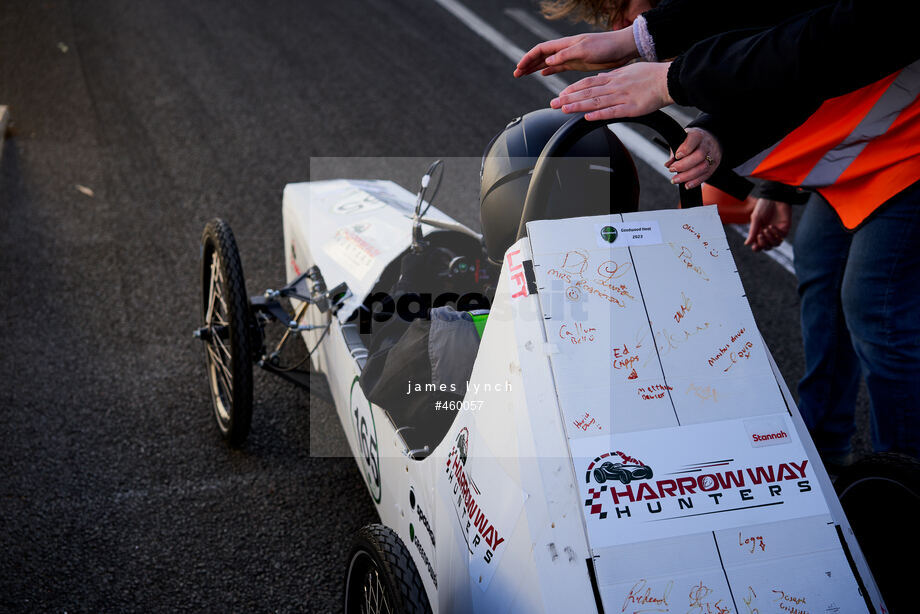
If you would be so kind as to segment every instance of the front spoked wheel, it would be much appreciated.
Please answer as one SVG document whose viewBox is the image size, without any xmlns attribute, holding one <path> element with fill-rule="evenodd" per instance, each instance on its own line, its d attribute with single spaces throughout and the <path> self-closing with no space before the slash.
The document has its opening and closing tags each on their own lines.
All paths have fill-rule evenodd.
<svg viewBox="0 0 920 614">
<path fill-rule="evenodd" d="M 250 330 L 252 317 L 246 292 L 241 261 L 232 231 L 227 223 L 219 218 L 207 223 L 202 236 L 201 258 L 201 311 L 204 324 L 197 334 L 205 344 L 209 387 L 215 418 L 223 436 L 232 447 L 242 445 L 248 435 L 251 423 L 253 378 Z"/>
<path fill-rule="evenodd" d="M 356 536 L 349 558 L 345 587 L 345 614 L 431 614 L 431 610 L 419 572 L 406 547 L 394 531 L 380 524 L 372 524 L 362 528 Z"/>
</svg>

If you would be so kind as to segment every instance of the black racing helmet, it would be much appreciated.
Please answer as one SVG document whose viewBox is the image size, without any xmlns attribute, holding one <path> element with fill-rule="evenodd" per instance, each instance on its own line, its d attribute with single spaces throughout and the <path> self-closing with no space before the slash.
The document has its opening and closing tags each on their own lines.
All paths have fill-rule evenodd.
<svg viewBox="0 0 920 614">
<path fill-rule="evenodd" d="M 483 155 L 480 176 L 481 185 L 480 198 L 482 231 L 489 259 L 500 263 L 505 252 L 515 241 L 533 169 L 543 148 L 556 131 L 573 116 L 548 108 L 534 111 L 513 120 L 492 140 Z M 631 156 L 616 136 L 607 127 L 595 129 L 579 140 L 559 162 L 550 191 L 547 220 L 633 211 L 638 209 L 639 184 L 635 166 Z"/>
</svg>

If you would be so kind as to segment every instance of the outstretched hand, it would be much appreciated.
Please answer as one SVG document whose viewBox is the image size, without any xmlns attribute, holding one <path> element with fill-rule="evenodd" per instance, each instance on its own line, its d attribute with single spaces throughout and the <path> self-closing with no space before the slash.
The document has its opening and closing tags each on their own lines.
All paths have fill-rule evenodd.
<svg viewBox="0 0 920 614">
<path fill-rule="evenodd" d="M 685 183 L 687 189 L 695 188 L 713 175 L 721 162 L 722 156 L 721 146 L 716 138 L 709 132 L 700 128 L 688 128 L 687 137 L 665 164 L 669 171 L 676 173 L 671 179 L 672 184 Z"/>
<path fill-rule="evenodd" d="M 623 117 L 634 117 L 646 114 L 673 103 L 667 89 L 667 74 L 670 63 L 636 63 L 612 71 L 583 79 L 564 89 L 559 96 L 551 101 L 550 106 L 568 113 L 585 112 L 588 120 L 602 120 Z"/>
<path fill-rule="evenodd" d="M 788 233 L 791 227 L 791 207 L 788 203 L 758 198 L 751 216 L 749 232 L 744 245 L 750 245 L 753 251 L 766 251 L 780 245 Z"/>
<path fill-rule="evenodd" d="M 631 28 L 607 32 L 582 34 L 543 42 L 530 49 L 519 61 L 514 72 L 514 77 L 520 77 L 539 71 L 545 76 L 569 70 L 584 71 L 596 71 L 618 67 L 639 56 Z"/>
</svg>

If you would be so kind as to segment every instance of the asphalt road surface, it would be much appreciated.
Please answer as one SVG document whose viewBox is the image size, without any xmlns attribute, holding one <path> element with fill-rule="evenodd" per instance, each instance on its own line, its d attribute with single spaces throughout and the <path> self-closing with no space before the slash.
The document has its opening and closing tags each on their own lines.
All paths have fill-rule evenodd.
<svg viewBox="0 0 920 614">
<path fill-rule="evenodd" d="M 413 0 L 311 2 L 122 1 L 6 0 L 0 6 L 0 104 L 9 104 L 14 124 L 0 157 L 0 524 L 0 610 L 48 612 L 246 611 L 339 612 L 346 546 L 357 528 L 375 520 L 375 512 L 352 459 L 314 457 L 310 445 L 342 445 L 341 429 L 318 380 L 311 394 L 258 371 L 252 434 L 242 451 L 225 447 L 211 418 L 202 350 L 190 336 L 198 323 L 198 244 L 203 225 L 214 215 L 224 216 L 235 229 L 251 293 L 283 282 L 280 194 L 285 183 L 311 179 L 311 157 L 361 157 L 338 166 L 317 162 L 317 176 L 345 171 L 395 180 L 412 190 L 431 158 L 478 157 L 489 139 L 513 117 L 548 104 L 551 92 L 534 78 L 514 80 L 509 59 L 438 3 Z M 791 386 L 802 370 L 794 278 L 774 261 L 743 249 L 736 233 L 728 232 L 761 333 Z M 524 50 L 539 40 L 507 8 L 537 14 L 527 0 L 464 0 L 464 6 Z M 476 175 L 461 163 L 437 204 L 447 213 L 478 227 Z M 677 190 L 639 162 L 645 208 L 673 206 Z"/>
</svg>

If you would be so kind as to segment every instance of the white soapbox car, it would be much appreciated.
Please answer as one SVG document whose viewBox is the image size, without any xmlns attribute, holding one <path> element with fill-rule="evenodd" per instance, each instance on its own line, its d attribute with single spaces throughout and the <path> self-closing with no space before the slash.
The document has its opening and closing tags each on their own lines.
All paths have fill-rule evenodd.
<svg viewBox="0 0 920 614">
<path fill-rule="evenodd" d="M 557 219 L 542 208 L 555 161 L 574 140 L 604 125 L 574 118 L 557 131 L 535 165 L 517 237 L 498 265 L 486 257 L 480 235 L 440 212 L 425 199 L 431 168 L 417 196 L 390 181 L 338 180 L 288 184 L 282 198 L 287 285 L 249 298 L 232 231 L 221 219 L 209 223 L 202 238 L 202 326 L 196 333 L 206 347 L 209 383 L 217 425 L 231 445 L 243 444 L 251 420 L 253 364 L 307 386 L 309 370 L 283 363 L 282 345 L 301 337 L 313 371 L 324 374 L 351 451 L 381 520 L 356 535 L 344 572 L 345 612 L 540 612 L 821 613 L 886 612 L 880 591 L 794 403 L 753 321 L 715 206 L 699 207 L 699 192 L 681 192 L 685 208 Z M 396 378 L 388 407 L 370 401 L 361 374 L 373 367 L 383 385 Z M 682 129 L 658 114 L 634 120 L 660 131 L 674 150 L 684 135 Z M 438 294 L 398 293 L 407 258 L 413 258 L 416 287 Z M 466 359 L 465 382 L 447 381 L 441 373 Z M 267 345 L 265 331 L 269 323 L 286 328 L 280 343 Z M 414 346 L 399 347 L 412 333 Z"/>
</svg>

